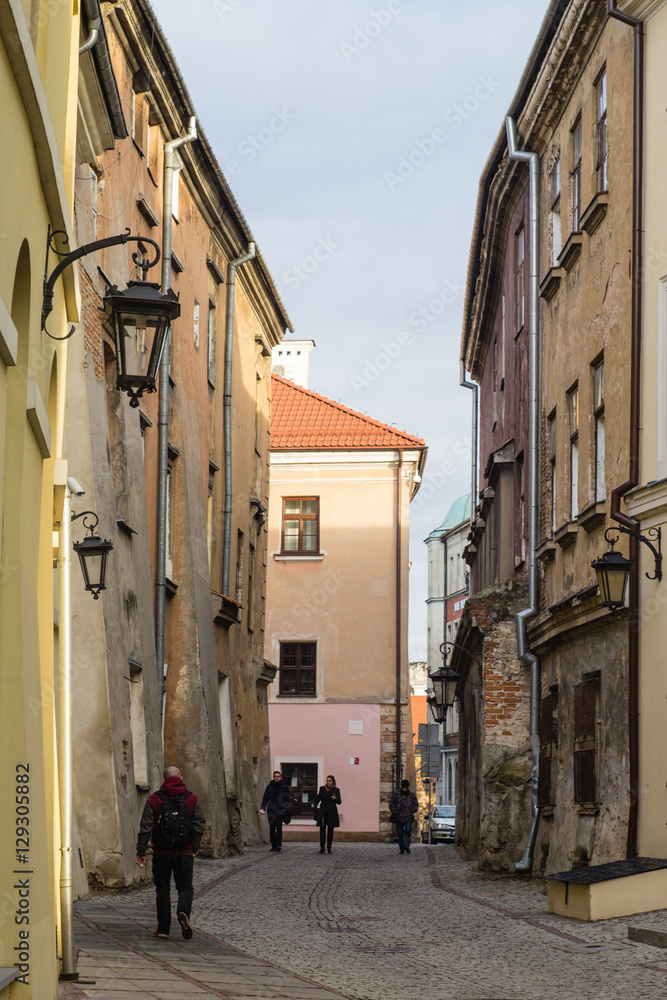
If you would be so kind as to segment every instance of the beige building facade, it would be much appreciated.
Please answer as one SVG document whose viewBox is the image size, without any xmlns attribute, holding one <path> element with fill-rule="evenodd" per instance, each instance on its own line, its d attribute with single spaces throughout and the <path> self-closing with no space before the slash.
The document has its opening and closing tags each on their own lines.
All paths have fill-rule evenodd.
<svg viewBox="0 0 667 1000">
<path fill-rule="evenodd" d="M 159 393 L 145 394 L 136 408 L 116 386 L 115 343 L 102 303 L 110 283 L 122 289 L 137 275 L 136 244 L 112 247 L 86 259 L 82 267 L 83 337 L 70 354 L 70 406 L 64 446 L 87 493 L 81 502 L 97 511 L 101 532 L 112 541 L 107 588 L 96 603 L 76 594 L 74 652 L 82 683 L 76 684 L 75 803 L 84 867 L 77 873 L 79 894 L 92 887 L 125 887 L 151 876 L 133 863 L 139 818 L 150 790 L 160 786 L 163 765 L 175 763 L 201 801 L 208 823 L 201 850 L 216 857 L 263 838 L 257 810 L 269 774 L 267 686 L 274 673 L 264 662 L 264 619 L 271 351 L 290 324 L 260 251 L 237 268 L 230 338 L 226 321 L 232 262 L 242 258 L 255 241 L 199 124 L 196 139 L 178 148 L 171 206 L 171 288 L 178 296 L 181 316 L 172 323 L 169 394 L 164 674 L 159 677 L 156 638 L 156 592 Z M 172 53 L 147 2 L 124 0 L 103 11 L 110 56 L 130 134 L 111 151 L 88 159 L 78 170 L 76 207 L 78 243 L 129 230 L 164 247 L 165 144 L 185 134 L 196 114 Z M 234 341 L 231 353 L 230 448 L 224 442 L 225 357 L 228 339 Z M 224 593 L 223 553 L 227 537 L 231 573 Z M 160 283 L 162 262 L 148 271 L 147 279 Z M 142 253 L 152 259 L 155 249 L 146 242 Z M 227 534 L 224 516 L 226 501 L 231 514 Z"/>
<path fill-rule="evenodd" d="M 268 537 L 268 600 L 265 656 L 279 669 L 269 692 L 272 767 L 280 769 L 296 794 L 299 811 L 292 821 L 290 836 L 315 836 L 311 803 L 328 773 L 333 773 L 341 790 L 341 836 L 379 838 L 389 834 L 388 799 L 398 780 L 414 773 L 414 750 L 409 702 L 409 669 L 407 643 L 409 502 L 416 493 L 426 454 L 425 443 L 274 375 L 272 379 L 272 437 Z"/>
</svg>

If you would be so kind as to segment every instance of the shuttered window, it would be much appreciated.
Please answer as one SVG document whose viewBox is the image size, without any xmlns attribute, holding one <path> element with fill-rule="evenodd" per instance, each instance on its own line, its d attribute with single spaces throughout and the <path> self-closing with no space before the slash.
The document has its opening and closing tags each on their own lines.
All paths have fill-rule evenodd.
<svg viewBox="0 0 667 1000">
<path fill-rule="evenodd" d="M 558 742 L 557 715 L 558 699 L 557 693 L 553 692 L 542 700 L 541 704 L 540 727 L 540 750 L 538 780 L 538 804 L 542 806 L 554 804 L 552 790 L 553 785 L 552 774 Z"/>
<path fill-rule="evenodd" d="M 574 687 L 574 799 L 576 803 L 594 804 L 596 800 L 596 774 L 597 752 L 596 740 L 598 705 L 598 679 L 592 679 Z"/>
</svg>

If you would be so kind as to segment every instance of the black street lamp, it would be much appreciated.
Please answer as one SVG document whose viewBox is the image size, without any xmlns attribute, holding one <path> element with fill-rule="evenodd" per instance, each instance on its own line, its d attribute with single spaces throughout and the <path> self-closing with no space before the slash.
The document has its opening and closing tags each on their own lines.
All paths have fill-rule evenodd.
<svg viewBox="0 0 667 1000">
<path fill-rule="evenodd" d="M 614 549 L 621 533 L 630 535 L 648 546 L 654 554 L 655 562 L 655 571 L 653 575 L 646 573 L 647 578 L 661 580 L 662 576 L 661 531 L 659 527 L 649 529 L 647 534 L 657 541 L 657 549 L 652 543 L 649 538 L 628 528 L 612 526 L 605 531 L 604 536 L 612 548 L 591 564 L 595 571 L 600 592 L 602 605 L 616 611 L 625 605 L 625 595 L 630 569 L 634 564 L 633 560 L 628 559 Z"/>
<path fill-rule="evenodd" d="M 172 320 L 181 314 L 177 295 L 170 289 L 163 294 L 158 283 L 145 281 L 147 270 L 159 262 L 160 251 L 155 241 L 145 237 L 131 236 L 129 229 L 124 233 L 84 245 L 63 258 L 47 278 L 49 249 L 57 253 L 51 242 L 56 233 L 49 232 L 47 243 L 47 266 L 45 270 L 41 329 L 54 340 L 67 340 L 75 332 L 74 325 L 64 337 L 54 337 L 46 328 L 46 321 L 52 309 L 55 283 L 65 269 L 81 257 L 105 248 L 131 242 L 139 243 L 142 250 L 145 244 L 152 245 L 156 253 L 153 260 L 144 259 L 140 253 L 133 253 L 132 258 L 143 274 L 143 280 L 130 281 L 127 288 L 121 291 L 115 285 L 110 287 L 104 298 L 104 308 L 113 323 L 117 366 L 117 388 L 128 393 L 131 407 L 137 407 L 143 392 L 155 392 L 161 358 Z"/>
<path fill-rule="evenodd" d="M 104 295 L 104 307 L 113 324 L 116 353 L 117 375 L 117 388 L 128 393 L 131 407 L 138 407 L 142 393 L 156 391 L 161 358 L 172 320 L 180 315 L 180 305 L 176 295 L 171 289 L 165 294 L 161 293 L 159 284 L 147 281 L 133 280 L 123 292 L 114 286 Z"/>
<path fill-rule="evenodd" d="M 447 707 L 443 705 L 439 705 L 435 695 L 431 695 L 427 697 L 427 704 L 431 710 L 431 712 L 436 723 L 445 723 Z"/>
<path fill-rule="evenodd" d="M 85 590 L 91 592 L 95 600 L 99 599 L 99 591 L 106 589 L 106 568 L 108 553 L 114 548 L 110 541 L 99 538 L 94 532 L 99 520 L 96 514 L 91 511 L 86 511 L 79 514 L 72 513 L 71 521 L 84 517 L 83 526 L 91 533 L 83 539 L 83 541 L 74 543 L 73 547 L 78 555 L 84 580 Z M 94 523 L 88 524 L 86 520 L 87 516 L 94 517 Z"/>
<path fill-rule="evenodd" d="M 456 691 L 460 676 L 457 672 L 444 665 L 442 668 L 428 675 L 433 685 L 435 701 L 438 711 L 442 710 L 442 717 L 439 721 L 444 721 L 447 708 L 453 706 L 456 696 Z"/>
</svg>

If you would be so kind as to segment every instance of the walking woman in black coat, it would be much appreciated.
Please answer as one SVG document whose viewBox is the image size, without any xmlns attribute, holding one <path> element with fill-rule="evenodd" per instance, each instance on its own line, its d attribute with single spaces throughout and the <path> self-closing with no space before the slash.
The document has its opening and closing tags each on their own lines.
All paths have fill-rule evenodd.
<svg viewBox="0 0 667 1000">
<path fill-rule="evenodd" d="M 328 775 L 324 786 L 320 787 L 314 806 L 316 821 L 320 828 L 320 854 L 325 852 L 325 834 L 328 853 L 332 854 L 332 845 L 334 833 L 334 829 L 340 826 L 339 816 L 337 806 L 341 804 L 340 792 L 335 783 L 334 775 Z"/>
</svg>

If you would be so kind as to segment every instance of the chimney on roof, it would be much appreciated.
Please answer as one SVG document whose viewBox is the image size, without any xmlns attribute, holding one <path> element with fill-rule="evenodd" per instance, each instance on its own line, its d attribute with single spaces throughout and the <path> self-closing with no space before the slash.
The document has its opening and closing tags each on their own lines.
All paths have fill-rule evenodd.
<svg viewBox="0 0 667 1000">
<path fill-rule="evenodd" d="M 313 340 L 284 339 L 272 349 L 272 361 L 271 368 L 272 372 L 287 379 L 304 388 L 308 388 L 309 362 L 310 353 L 316 345 Z"/>
</svg>

